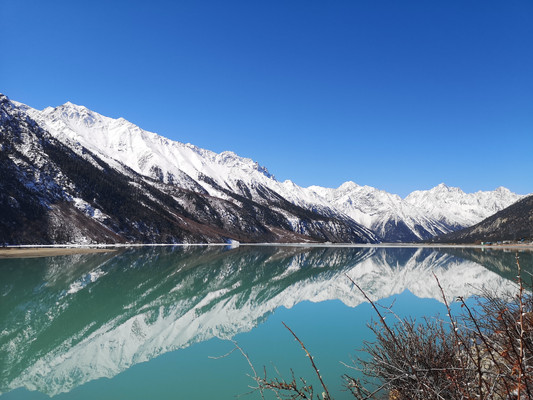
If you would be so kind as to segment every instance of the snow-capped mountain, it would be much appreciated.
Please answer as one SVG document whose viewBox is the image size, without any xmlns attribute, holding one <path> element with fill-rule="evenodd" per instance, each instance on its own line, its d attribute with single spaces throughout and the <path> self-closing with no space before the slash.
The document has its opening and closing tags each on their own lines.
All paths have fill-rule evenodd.
<svg viewBox="0 0 533 400">
<path fill-rule="evenodd" d="M 206 241 L 231 239 L 249 241 L 405 242 L 424 240 L 470 226 L 519 200 L 522 196 L 515 194 L 502 187 L 490 192 L 464 193 L 458 188 L 450 188 L 442 184 L 430 190 L 413 192 L 405 198 L 371 187 L 348 182 L 335 189 L 315 186 L 303 188 L 290 181 L 280 182 L 257 162 L 228 151 L 217 153 L 188 144 L 170 140 L 155 133 L 146 131 L 122 118 L 113 119 L 69 102 L 58 107 L 36 110 L 21 103 L 11 102 L 5 98 L 4 104 L 10 104 L 11 113 L 31 121 L 32 130 L 38 129 L 60 143 L 63 147 L 96 168 L 125 176 L 129 186 L 145 192 L 151 191 L 170 200 L 172 204 L 159 199 L 175 220 L 176 212 L 197 224 L 193 230 L 210 231 L 210 239 L 189 238 L 185 240 L 201 240 Z M 74 182 L 70 186 L 76 193 L 65 195 L 66 203 L 74 203 L 76 208 L 100 224 L 113 216 L 109 209 L 104 210 L 90 198 L 81 195 Z M 184 240 L 176 235 L 169 235 L 167 240 L 174 241 Z M 150 241 L 158 241 L 152 233 Z M 212 228 L 218 231 L 213 235 Z"/>
<path fill-rule="evenodd" d="M 347 182 L 336 189 L 332 189 L 313 186 L 308 188 L 325 198 L 338 209 L 342 211 L 356 221 L 374 231 L 382 240 L 390 242 L 409 242 L 427 238 L 449 232 L 439 220 L 430 218 L 419 209 L 403 200 L 400 196 L 382 191 L 369 186 L 361 186 L 351 182 Z"/>
<path fill-rule="evenodd" d="M 114 119 L 103 116 L 84 107 L 68 103 L 55 108 L 50 107 L 40 111 L 18 103 L 16 104 L 56 138 L 71 146 L 83 146 L 117 168 L 125 166 L 141 174 L 165 183 L 229 200 L 236 194 L 257 202 L 269 204 L 286 199 L 300 206 L 305 206 L 311 203 L 318 203 L 333 216 L 337 213 L 327 203 L 289 181 L 282 183 L 276 180 L 267 169 L 251 159 L 240 157 L 230 151 L 219 153 L 197 147 L 191 144 L 172 141 L 155 133 L 145 131 L 122 118 Z"/>
<path fill-rule="evenodd" d="M 388 193 L 369 186 L 360 186 L 352 182 L 347 182 L 336 189 L 324 188 L 316 186 L 312 186 L 308 188 L 326 200 L 336 208 L 364 226 L 372 230 L 385 241 L 411 241 L 424 240 L 470 226 L 507 207 L 524 197 L 501 187 L 493 191 L 479 191 L 475 193 L 466 193 L 459 189 L 441 184 L 430 190 L 413 192 L 404 199 L 397 195 Z"/>
<path fill-rule="evenodd" d="M 296 206 L 260 182 L 267 181 L 277 183 L 266 170 L 253 162 L 230 153 L 219 154 L 169 140 L 145 131 L 122 119 L 114 120 L 71 104 L 39 112 L 0 95 L 0 131 L 1 151 L 0 168 L 6 178 L 1 183 L 0 201 L 3 206 L 0 215 L 0 243 L 17 243 L 167 242 L 223 242 L 230 239 L 251 242 L 377 242 L 371 231 L 342 216 L 321 214 Z"/>
<path fill-rule="evenodd" d="M 420 210 L 430 218 L 441 221 L 447 226 L 453 229 L 462 228 L 473 225 L 518 201 L 525 197 L 514 193 L 503 187 L 499 187 L 493 191 L 480 191 L 473 193 L 465 193 L 460 188 L 454 187 L 449 187 L 444 184 L 441 184 L 436 187 L 427 191 L 414 191 L 405 198 L 405 201 Z"/>
<path fill-rule="evenodd" d="M 19 107 L 59 140 L 73 146 L 80 145 L 95 153 L 108 163 L 118 168 L 125 166 L 140 174 L 151 177 L 167 184 L 175 184 L 187 189 L 207 193 L 211 195 L 227 199 L 227 190 L 240 194 L 253 199 L 257 192 L 247 193 L 242 183 L 248 186 L 259 185 L 274 179 L 265 168 L 250 159 L 239 157 L 230 151 L 218 153 L 199 148 L 191 144 L 172 141 L 152 132 L 145 131 L 122 118 L 115 119 L 103 116 L 86 108 L 69 102 L 55 108 L 49 107 L 40 111 L 18 103 Z"/>
<path fill-rule="evenodd" d="M 533 240 L 533 196 L 529 195 L 508 207 L 486 218 L 482 221 L 474 225 L 464 229 L 456 231 L 435 239 L 432 241 L 462 243 L 472 243 L 478 241 L 515 241 L 528 239 Z"/>
<path fill-rule="evenodd" d="M 230 151 L 219 153 L 197 147 L 191 144 L 172 141 L 155 133 L 145 131 L 122 118 L 114 119 L 103 116 L 84 107 L 68 103 L 55 108 L 48 107 L 40 112 L 18 102 L 18 106 L 58 139 L 70 146 L 83 146 L 96 154 L 104 160 L 118 168 L 125 166 L 139 173 L 162 182 L 231 201 L 235 201 L 235 194 L 256 202 L 267 205 L 278 204 L 286 208 L 287 200 L 295 205 L 329 217 L 339 218 L 353 224 L 352 221 L 314 193 L 298 186 L 289 181 L 279 182 L 269 173 L 267 169 L 251 159 L 240 157 Z M 292 220 L 298 233 L 305 233 L 305 228 L 298 221 Z M 364 234 L 372 237 L 372 233 L 366 230 Z"/>
<path fill-rule="evenodd" d="M 15 291 L 19 296 L 7 297 L 1 324 L 4 330 L 0 338 L 0 365 L 0 393 L 22 387 L 52 395 L 70 390 L 88 381 L 103 377 L 112 377 L 135 364 L 149 360 L 162 354 L 217 337 L 227 340 L 239 333 L 250 331 L 279 307 L 290 308 L 303 301 L 318 302 L 337 298 L 351 308 L 365 302 L 363 295 L 353 287 L 346 274 L 356 281 L 374 301 L 407 291 L 421 298 L 432 298 L 442 301 L 433 273 L 435 273 L 449 298 L 467 297 L 483 287 L 502 291 L 515 289 L 515 284 L 478 264 L 434 249 L 398 248 L 332 248 L 272 247 L 241 247 L 230 251 L 218 248 L 146 249 L 128 250 L 119 255 L 97 254 L 47 259 L 46 265 L 29 262 L 27 269 L 37 264 L 36 274 L 21 273 L 19 269 L 3 269 L 3 282 L 10 282 L 11 287 L 2 289 Z"/>
</svg>

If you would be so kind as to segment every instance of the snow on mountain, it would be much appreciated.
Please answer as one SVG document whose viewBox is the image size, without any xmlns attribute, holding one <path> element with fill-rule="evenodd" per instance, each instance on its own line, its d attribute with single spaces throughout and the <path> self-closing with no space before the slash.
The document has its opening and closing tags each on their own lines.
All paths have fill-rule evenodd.
<svg viewBox="0 0 533 400">
<path fill-rule="evenodd" d="M 460 243 L 468 243 L 494 241 L 513 241 L 533 239 L 533 196 L 531 195 L 520 200 L 508 207 L 486 218 L 477 224 L 461 230 L 453 232 L 441 237 L 434 239 L 433 241 Z"/>
<path fill-rule="evenodd" d="M 4 150 L 0 155 L 0 169 L 11 181 L 0 182 L 0 204 L 5 204 L 7 212 L 0 212 L 0 239 L 1 243 L 89 243 L 102 241 L 178 243 L 203 242 L 223 242 L 229 239 L 248 242 L 377 242 L 375 234 L 350 219 L 330 213 L 319 214 L 294 205 L 268 186 L 279 184 L 267 171 L 252 160 L 239 157 L 230 152 L 216 153 L 187 144 L 172 141 L 141 129 L 123 119 L 112 119 L 71 103 L 38 111 L 19 103 L 11 102 L 3 94 L 0 98 L 5 121 L 0 127 L 0 140 Z M 18 207 L 16 201 L 23 200 L 38 202 L 40 197 L 47 199 L 39 211 L 39 219 L 30 216 L 33 206 Z M 22 183 L 28 188 L 34 188 L 29 196 L 17 188 Z M 59 195 L 52 199 L 50 186 L 53 182 Z M 34 226 L 43 227 L 42 231 L 35 231 Z"/>
<path fill-rule="evenodd" d="M 438 221 L 431 221 L 420 210 L 404 201 L 399 196 L 368 186 L 361 186 L 351 182 L 346 182 L 336 189 L 323 188 L 312 185 L 309 189 L 324 197 L 338 209 L 352 218 L 356 221 L 372 230 L 385 241 L 412 241 L 437 235 L 445 231 Z"/>
<path fill-rule="evenodd" d="M 399 196 L 368 186 L 360 186 L 352 182 L 346 182 L 336 189 L 313 186 L 307 188 L 325 199 L 336 208 L 352 218 L 357 222 L 372 230 L 385 241 L 412 241 L 428 239 L 433 236 L 444 234 L 475 224 L 490 215 L 509 206 L 524 196 L 513 193 L 502 187 L 492 191 L 472 193 L 465 193 L 458 188 L 451 188 L 441 184 L 430 190 L 413 192 L 404 199 Z"/>
<path fill-rule="evenodd" d="M 239 333 L 250 331 L 279 307 L 290 308 L 303 301 L 317 302 L 338 299 L 351 308 L 365 302 L 363 295 L 353 287 L 346 274 L 356 281 L 374 301 L 408 291 L 422 298 L 442 299 L 433 272 L 437 276 L 448 297 L 469 296 L 483 287 L 502 291 L 515 289 L 516 285 L 479 265 L 432 249 L 349 249 L 257 248 L 230 252 L 207 250 L 204 254 L 192 250 L 189 258 L 186 253 L 129 252 L 123 261 L 120 256 L 93 266 L 68 280 L 56 278 L 56 282 L 65 282 L 54 286 L 46 285 L 38 294 L 43 301 L 25 304 L 29 313 L 36 306 L 45 315 L 20 332 L 16 321 L 10 321 L 8 341 L 0 346 L 0 350 L 11 349 L 11 365 L 17 365 L 18 372 L 2 385 L 2 390 L 11 390 L 20 387 L 55 395 L 97 378 L 112 377 L 135 364 L 146 361 L 165 353 L 216 337 L 228 340 Z M 56 323 L 81 307 L 91 310 L 92 302 L 99 304 L 103 296 L 109 295 L 111 289 L 117 306 L 96 321 L 91 317 L 77 319 L 72 336 L 62 337 L 44 353 L 32 354 L 32 348 L 22 337 L 27 334 L 35 338 L 53 328 Z M 18 364 L 19 357 L 29 360 L 28 365 Z M 124 267 L 134 259 L 137 263 L 131 267 Z M 171 261 L 176 268 L 163 268 Z M 151 270 L 149 280 L 143 273 Z M 59 268 L 55 274 L 64 274 Z M 86 256 L 93 259 L 101 256 Z"/>
<path fill-rule="evenodd" d="M 239 182 L 262 184 L 274 179 L 267 169 L 250 159 L 240 157 L 229 151 L 217 153 L 197 147 L 191 144 L 173 141 L 152 132 L 146 131 L 122 118 L 115 119 L 103 116 L 82 106 L 68 102 L 61 106 L 54 108 L 49 107 L 41 111 L 25 106 L 25 111 L 57 138 L 70 144 L 78 143 L 100 156 L 106 161 L 115 166 L 122 164 L 141 174 L 157 179 L 165 183 L 175 184 L 193 190 L 198 188 L 190 179 L 202 186 L 211 196 L 226 197 L 220 188 L 243 194 L 242 186 Z M 214 185 L 203 177 L 210 177 L 217 185 Z"/>
<path fill-rule="evenodd" d="M 423 212 L 430 218 L 441 221 L 445 224 L 454 229 L 467 227 L 473 225 L 518 201 L 526 196 L 518 195 L 503 187 L 499 187 L 493 191 L 480 191 L 473 193 L 465 193 L 459 188 L 446 186 L 443 182 L 441 184 L 427 191 L 414 191 L 405 198 L 405 201 Z"/>
<path fill-rule="evenodd" d="M 242 208 L 242 198 L 248 199 L 268 207 L 282 214 L 295 233 L 307 235 L 312 231 L 328 230 L 335 232 L 337 238 L 343 236 L 342 232 L 348 230 L 368 241 L 406 242 L 424 240 L 472 225 L 519 200 L 523 196 L 515 194 L 504 188 L 486 192 L 465 193 L 458 188 L 451 188 L 442 184 L 430 190 L 413 192 L 404 199 L 396 195 L 368 186 L 360 186 L 352 182 L 346 182 L 337 189 L 314 186 L 303 188 L 290 181 L 279 182 L 266 169 L 251 159 L 240 157 L 229 151 L 217 153 L 188 144 L 170 140 L 155 133 L 146 131 L 122 118 L 115 119 L 103 116 L 86 108 L 69 102 L 55 108 L 49 107 L 40 111 L 19 103 L 15 103 L 55 137 L 73 149 L 88 149 L 114 167 L 124 172 L 129 169 L 160 182 L 229 201 Z M 333 220 L 314 222 L 310 226 L 309 221 L 303 220 L 301 210 L 294 215 L 291 204 Z M 182 207 L 189 207 L 188 202 L 181 202 Z"/>
<path fill-rule="evenodd" d="M 280 228 L 292 231 L 299 235 L 315 237 L 311 240 L 354 242 L 377 242 L 375 235 L 369 230 L 336 211 L 326 204 L 313 210 L 304 202 L 289 201 L 284 195 L 288 194 L 294 199 L 293 191 L 285 190 L 285 184 L 279 182 L 262 166 L 250 159 L 240 157 L 229 151 L 217 153 L 188 144 L 170 140 L 152 132 L 145 131 L 122 118 L 114 119 L 103 116 L 84 107 L 68 103 L 55 108 L 50 107 L 40 111 L 17 102 L 18 107 L 29 115 L 56 138 L 83 156 L 83 149 L 87 149 L 123 173 L 132 170 L 163 184 L 181 188 L 227 201 L 242 209 L 250 208 L 242 202 L 246 199 L 267 207 L 270 211 L 279 214 L 274 218 L 269 218 L 272 231 L 284 240 L 296 240 L 283 238 L 288 235 L 279 232 Z M 190 201 L 182 197 L 175 199 L 187 210 L 190 206 Z M 168 190 L 155 184 L 158 190 Z M 304 236 L 299 241 L 307 241 Z"/>
</svg>

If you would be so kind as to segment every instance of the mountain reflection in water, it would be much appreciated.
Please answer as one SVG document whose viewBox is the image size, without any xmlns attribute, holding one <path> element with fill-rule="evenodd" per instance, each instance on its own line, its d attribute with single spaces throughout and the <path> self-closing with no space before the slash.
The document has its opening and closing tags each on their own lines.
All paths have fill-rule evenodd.
<svg viewBox="0 0 533 400">
<path fill-rule="evenodd" d="M 418 297 L 440 299 L 440 291 L 434 278 L 435 273 L 449 298 L 472 295 L 482 286 L 499 290 L 513 290 L 514 254 L 486 254 L 474 249 L 389 248 L 375 247 L 308 247 L 242 246 L 238 248 L 210 247 L 140 248 L 123 250 L 117 254 L 101 253 L 33 259 L 0 259 L 0 394 L 22 387 L 52 396 L 72 389 L 86 382 L 102 377 L 112 377 L 132 366 L 165 353 L 216 337 L 228 340 L 238 333 L 252 330 L 280 306 L 289 308 L 303 301 L 317 302 L 336 299 L 353 308 L 365 300 L 346 278 L 346 274 L 356 281 L 372 299 L 379 300 L 408 290 Z M 523 265 L 531 265 L 531 253 L 523 253 Z"/>
</svg>

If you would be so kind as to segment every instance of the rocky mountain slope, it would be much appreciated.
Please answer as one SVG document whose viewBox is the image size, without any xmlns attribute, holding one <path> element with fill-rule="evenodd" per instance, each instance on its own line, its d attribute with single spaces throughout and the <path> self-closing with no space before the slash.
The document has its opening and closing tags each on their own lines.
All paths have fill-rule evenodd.
<svg viewBox="0 0 533 400">
<path fill-rule="evenodd" d="M 83 108 L 75 107 L 77 113 L 72 123 L 94 140 L 92 145 L 87 141 L 68 138 L 38 119 L 32 109 L 0 96 L 0 171 L 3 178 L 0 182 L 0 243 L 16 244 L 149 242 L 173 243 L 222 242 L 229 240 L 253 242 L 303 242 L 316 241 L 353 242 L 374 242 L 378 239 L 368 230 L 349 219 L 321 214 L 296 206 L 268 188 L 256 184 L 254 193 L 235 192 L 230 186 L 200 172 L 192 179 L 181 169 L 157 170 L 148 160 L 156 153 L 131 142 L 136 138 L 145 136 L 144 132 L 123 120 L 117 122 L 129 140 L 122 140 L 119 133 L 107 131 L 99 138 L 94 127 L 97 121 L 119 121 L 99 117 Z M 131 145 L 123 151 L 124 158 L 113 158 L 102 149 L 122 154 L 120 149 L 107 142 L 103 143 L 99 139 Z M 243 161 L 235 156 L 216 155 L 209 153 L 213 163 L 232 164 L 232 160 Z M 189 153 L 189 163 L 202 163 L 204 158 L 195 158 Z M 197 155 L 204 152 L 200 149 L 183 145 Z M 132 155 L 137 155 L 136 163 L 124 164 Z M 265 171 L 257 167 L 257 173 L 269 179 Z M 157 135 L 151 138 L 156 143 L 165 141 Z M 162 147 L 171 154 L 176 153 L 172 147 Z M 255 168 L 253 162 L 244 161 L 251 168 Z M 239 179 L 233 183 L 238 187 Z"/>
</svg>

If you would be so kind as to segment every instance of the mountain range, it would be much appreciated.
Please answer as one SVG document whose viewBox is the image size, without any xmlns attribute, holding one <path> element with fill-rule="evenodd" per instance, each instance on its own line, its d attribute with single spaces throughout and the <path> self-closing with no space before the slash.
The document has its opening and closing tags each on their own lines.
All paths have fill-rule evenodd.
<svg viewBox="0 0 533 400">
<path fill-rule="evenodd" d="M 467 228 L 435 238 L 431 241 L 438 242 L 471 243 L 483 239 L 483 241 L 499 241 L 503 240 L 516 241 L 533 238 L 533 196 L 528 196 L 508 207 L 490 216 L 479 223 Z"/>
<path fill-rule="evenodd" d="M 0 95 L 0 172 L 4 178 L 0 183 L 0 243 L 18 244 L 81 243 L 123 243 L 134 242 L 183 243 L 241 241 L 246 242 L 340 242 L 361 243 L 421 241 L 469 227 L 502 210 L 524 197 L 501 187 L 493 191 L 470 193 L 442 184 L 430 190 L 413 192 L 405 198 L 371 187 L 348 182 L 335 189 L 316 186 L 303 188 L 288 180 L 280 183 L 264 166 L 228 151 L 217 153 L 188 144 L 170 140 L 155 133 L 146 131 L 122 118 L 113 119 L 72 103 L 38 110 Z"/>
</svg>

